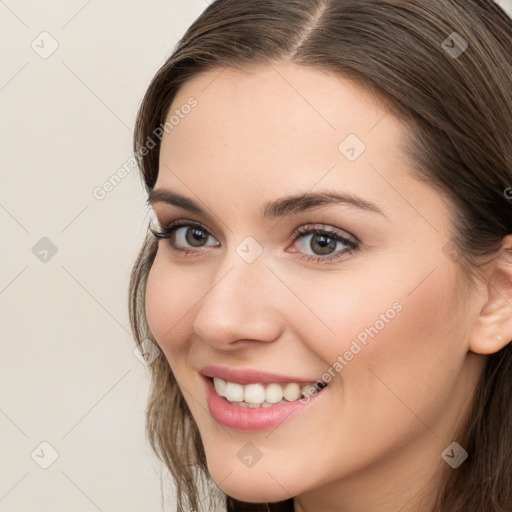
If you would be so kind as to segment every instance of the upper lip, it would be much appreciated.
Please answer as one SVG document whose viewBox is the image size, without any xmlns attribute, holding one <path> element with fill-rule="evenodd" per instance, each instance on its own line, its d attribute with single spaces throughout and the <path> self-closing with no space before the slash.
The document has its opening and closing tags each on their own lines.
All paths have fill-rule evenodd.
<svg viewBox="0 0 512 512">
<path fill-rule="evenodd" d="M 239 383 L 243 385 L 247 384 L 256 383 L 266 384 L 273 383 L 314 383 L 322 379 L 307 379 L 291 376 L 250 369 L 242 369 L 232 368 L 214 365 L 208 365 L 201 368 L 199 371 L 203 376 L 210 377 L 217 377 L 229 382 Z"/>
</svg>

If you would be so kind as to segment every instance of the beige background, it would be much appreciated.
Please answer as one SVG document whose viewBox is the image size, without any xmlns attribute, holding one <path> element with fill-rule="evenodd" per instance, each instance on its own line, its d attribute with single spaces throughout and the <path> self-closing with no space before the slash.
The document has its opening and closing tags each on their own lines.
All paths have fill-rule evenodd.
<svg viewBox="0 0 512 512">
<path fill-rule="evenodd" d="M 148 388 L 148 369 L 134 356 L 127 312 L 127 291 L 130 270 L 142 239 L 148 218 L 143 188 L 133 171 L 101 201 L 92 194 L 131 157 L 131 138 L 136 112 L 148 83 L 187 27 L 207 5 L 206 0 L 166 1 L 6 0 L 0 2 L 0 174 L 0 225 L 1 239 L 0 296 L 0 512 L 128 512 L 161 510 L 160 467 L 144 437 L 144 412 Z M 58 248 L 55 256 L 43 245 L 37 258 L 31 248 L 45 236 Z M 59 456 L 46 470 L 39 466 L 52 462 L 52 449 L 39 443 L 47 441 Z M 31 44 L 45 56 L 54 46 L 57 40 L 58 49 L 45 59 L 31 48 Z M 165 499 L 165 510 L 172 510 L 172 488 Z M 38 37 L 45 30 L 51 35 Z"/>
<path fill-rule="evenodd" d="M 135 171 L 130 173 L 101 200 L 92 195 L 131 157 L 131 139 L 136 110 L 148 83 L 187 27 L 207 5 L 207 0 L 87 1 L 0 0 L 0 45 L 3 51 L 0 72 L 0 225 L 2 245 L 0 275 L 0 512 L 110 511 L 119 512 L 173 510 L 172 487 L 167 478 L 163 497 L 160 490 L 161 468 L 144 437 L 144 412 L 148 388 L 147 368 L 134 356 L 127 312 L 127 290 L 130 270 L 140 245 L 148 219 L 144 192 Z M 500 3 L 512 12 L 512 0 L 504 0 Z"/>
</svg>

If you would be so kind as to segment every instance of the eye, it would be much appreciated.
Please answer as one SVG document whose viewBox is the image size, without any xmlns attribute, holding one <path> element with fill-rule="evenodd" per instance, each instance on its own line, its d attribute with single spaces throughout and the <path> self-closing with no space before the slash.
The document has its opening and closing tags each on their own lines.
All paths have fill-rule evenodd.
<svg viewBox="0 0 512 512">
<path fill-rule="evenodd" d="M 300 247 L 301 251 L 294 250 L 288 252 L 297 253 L 307 251 L 299 257 L 307 261 L 328 262 L 336 260 L 347 254 L 351 254 L 359 250 L 359 243 L 349 238 L 340 230 L 314 225 L 306 225 L 297 229 L 290 237 Z M 196 222 L 180 219 L 157 229 L 150 227 L 150 230 L 158 240 L 169 240 L 169 245 L 172 251 L 183 254 L 197 254 L 201 248 L 211 246 L 221 246 L 217 240 L 212 244 L 207 243 L 209 239 L 215 240 L 205 227 Z"/>
<path fill-rule="evenodd" d="M 199 223 L 188 221 L 183 219 L 171 222 L 165 226 L 155 229 L 151 227 L 150 230 L 157 239 L 167 239 L 172 250 L 177 252 L 188 253 L 198 252 L 187 248 L 189 247 L 196 248 L 207 247 L 206 243 L 210 237 L 214 240 L 212 236 L 208 234 L 208 230 Z M 220 245 L 218 242 L 210 245 L 216 246 Z"/>
<path fill-rule="evenodd" d="M 302 251 L 312 251 L 301 257 L 307 261 L 311 261 L 324 262 L 336 260 L 347 254 L 351 254 L 355 252 L 359 249 L 359 243 L 354 240 L 350 239 L 340 231 L 329 227 L 320 227 L 316 226 L 302 226 L 292 234 L 291 238 L 299 242 L 295 243 L 300 247 Z M 293 253 L 299 251 L 289 251 Z"/>
</svg>

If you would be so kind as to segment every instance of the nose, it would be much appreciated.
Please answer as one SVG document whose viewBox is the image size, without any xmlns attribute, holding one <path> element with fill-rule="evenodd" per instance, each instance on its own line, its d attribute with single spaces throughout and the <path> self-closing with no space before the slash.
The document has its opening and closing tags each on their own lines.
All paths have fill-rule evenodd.
<svg viewBox="0 0 512 512">
<path fill-rule="evenodd" d="M 282 317 L 280 313 L 278 288 L 279 282 L 265 264 L 263 256 L 251 263 L 246 263 L 234 251 L 232 257 L 227 257 L 218 268 L 209 284 L 209 289 L 201 301 L 193 325 L 195 333 L 205 342 L 220 350 L 234 350 L 251 343 L 266 343 L 274 341 L 280 336 Z"/>
</svg>

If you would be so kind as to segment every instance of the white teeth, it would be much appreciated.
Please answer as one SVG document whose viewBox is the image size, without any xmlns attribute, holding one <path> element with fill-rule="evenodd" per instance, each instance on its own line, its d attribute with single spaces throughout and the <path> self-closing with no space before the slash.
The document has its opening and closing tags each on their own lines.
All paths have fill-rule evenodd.
<svg viewBox="0 0 512 512">
<path fill-rule="evenodd" d="M 244 399 L 243 397 L 244 391 L 243 387 L 239 384 L 231 382 L 226 382 L 225 389 L 225 396 L 228 400 L 232 402 L 239 401 L 243 401 Z"/>
<path fill-rule="evenodd" d="M 251 404 L 260 404 L 264 402 L 266 398 L 266 394 L 264 386 L 262 384 L 255 383 L 249 384 L 244 386 L 243 396 L 244 401 Z"/>
<path fill-rule="evenodd" d="M 214 386 L 217 392 L 220 396 L 224 397 L 226 396 L 225 391 L 226 385 L 226 381 L 217 377 L 214 377 L 213 380 Z"/>
<path fill-rule="evenodd" d="M 270 383 L 267 387 L 265 391 L 265 401 L 270 404 L 274 404 L 280 402 L 283 397 L 283 389 L 279 384 L 275 383 Z"/>
<path fill-rule="evenodd" d="M 301 390 L 299 384 L 295 383 L 289 383 L 284 387 L 283 394 L 284 398 L 289 401 L 293 401 L 298 399 L 301 395 Z"/>
<path fill-rule="evenodd" d="M 213 381 L 215 389 L 218 395 L 224 397 L 229 401 L 243 407 L 248 407 L 252 408 L 261 407 L 269 407 L 275 404 L 291 402 L 308 395 L 308 391 L 315 383 L 300 385 L 297 383 L 289 383 L 285 384 L 273 383 L 266 385 L 258 383 L 252 383 L 243 386 L 237 383 L 224 381 L 223 379 L 214 376 Z"/>
</svg>

